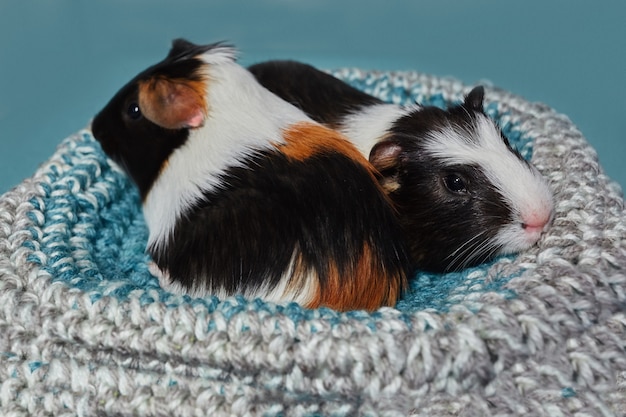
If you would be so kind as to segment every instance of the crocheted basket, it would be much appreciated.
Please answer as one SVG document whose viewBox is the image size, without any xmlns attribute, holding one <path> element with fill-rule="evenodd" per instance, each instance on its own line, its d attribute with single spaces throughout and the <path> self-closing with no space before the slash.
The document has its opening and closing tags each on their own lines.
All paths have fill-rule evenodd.
<svg viewBox="0 0 626 417">
<path fill-rule="evenodd" d="M 306 310 L 295 304 L 275 305 L 257 300 L 180 297 L 163 291 L 147 270 L 146 231 L 137 192 L 126 176 L 108 160 L 87 129 L 64 140 L 55 153 L 34 175 L 0 198 L 0 415 L 208 416 L 212 415 L 323 416 L 366 415 L 405 416 L 498 415 L 601 416 L 626 415 L 626 213 L 620 189 L 603 174 L 595 153 L 569 119 L 540 104 L 530 103 L 505 91 L 487 88 L 486 111 L 498 121 L 515 146 L 547 177 L 556 197 L 556 217 L 550 230 L 532 250 L 458 273 L 440 275 L 419 274 L 411 280 L 411 288 L 395 308 L 385 308 L 371 314 L 360 312 L 339 313 L 326 309 Z M 457 81 L 410 72 L 365 72 L 347 68 L 333 74 L 385 100 L 400 103 L 417 102 L 442 106 L 459 100 L 470 90 Z"/>
</svg>

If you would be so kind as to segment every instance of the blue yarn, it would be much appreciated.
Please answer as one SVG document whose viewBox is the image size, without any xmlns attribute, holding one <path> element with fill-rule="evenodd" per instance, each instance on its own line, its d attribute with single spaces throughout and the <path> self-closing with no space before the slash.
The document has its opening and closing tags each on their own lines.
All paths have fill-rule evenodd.
<svg viewBox="0 0 626 417">
<path fill-rule="evenodd" d="M 444 109 L 446 108 L 448 104 L 444 98 L 442 94 L 435 94 L 429 98 L 428 102 L 427 102 L 429 105 Z M 427 103 L 423 103 L 421 104 L 425 104 Z"/>
<path fill-rule="evenodd" d="M 35 209 L 45 209 L 46 216 L 43 224 L 39 225 L 44 232 L 41 250 L 47 257 L 47 262 L 34 258 L 57 280 L 64 281 L 86 292 L 92 292 L 94 301 L 104 293 L 124 298 L 135 289 L 159 288 L 157 280 L 149 274 L 147 267 L 148 257 L 145 253 L 147 230 L 142 215 L 138 193 L 125 175 L 111 168 L 100 148 L 93 138 L 86 134 L 82 138 L 81 154 L 76 157 L 77 163 L 69 155 L 64 155 L 64 162 L 72 168 L 62 174 L 53 169 L 49 174 L 52 187 L 44 187 L 47 198 L 41 201 L 34 199 L 30 202 Z M 112 291 L 106 291 L 111 283 L 120 280 L 125 283 Z M 99 188 L 93 189 L 94 183 Z M 33 231 L 33 239 L 37 237 Z M 32 214 L 31 219 L 37 218 Z"/>
<path fill-rule="evenodd" d="M 45 365 L 41 362 L 39 361 L 33 361 L 35 362 L 30 362 L 28 365 L 31 373 L 35 372 L 37 370 L 42 366 Z"/>
<path fill-rule="evenodd" d="M 561 390 L 561 396 L 564 398 L 568 398 L 575 397 L 577 394 L 575 390 L 571 387 L 566 387 Z"/>
<path fill-rule="evenodd" d="M 201 307 L 209 313 L 218 311 L 227 319 L 250 310 L 270 315 L 280 313 L 288 315 L 296 325 L 310 326 L 309 320 L 322 319 L 334 326 L 348 318 L 366 321 L 378 314 L 356 311 L 341 314 L 326 308 L 307 310 L 295 303 L 279 305 L 236 297 L 220 300 L 216 297 L 197 298 L 176 296 L 161 289 L 156 278 L 148 272 L 149 257 L 145 251 L 148 233 L 141 209 L 140 198 L 136 188 L 126 175 L 113 167 L 100 147 L 89 133 L 68 140 L 69 151 L 61 155 L 66 170 L 51 164 L 46 173 L 48 180 L 41 183 L 44 196 L 31 199 L 33 210 L 28 216 L 36 225 L 30 230 L 32 238 L 23 245 L 34 251 L 29 260 L 41 266 L 56 281 L 60 281 L 89 294 L 93 303 L 105 295 L 124 300 L 136 296 L 143 305 L 160 302 L 171 308 L 184 304 Z M 455 273 L 442 274 L 418 273 L 411 279 L 408 289 L 396 305 L 401 317 L 410 326 L 412 322 L 409 313 L 425 309 L 447 312 L 454 304 L 471 300 L 480 292 L 494 291 L 507 298 L 515 298 L 515 294 L 504 286 L 514 276 L 498 276 L 487 281 L 484 272 L 490 267 L 486 264 Z M 389 101 L 401 104 L 409 104 L 419 100 L 421 104 L 445 107 L 449 104 L 440 93 L 424 97 L 419 85 L 391 86 L 389 76 L 370 74 L 359 80 L 348 80 L 353 86 L 369 92 L 375 92 Z M 501 113 L 497 103 L 488 103 L 485 107 L 486 113 L 497 121 L 512 145 L 527 159 L 532 155 L 532 140 L 513 123 L 505 113 Z M 368 321 L 375 332 L 374 321 Z M 211 321 L 208 328 L 216 325 Z"/>
<path fill-rule="evenodd" d="M 508 276 L 500 276 L 486 283 L 485 278 L 480 272 L 491 266 L 497 259 L 491 262 L 465 269 L 459 272 L 441 273 L 418 272 L 409 284 L 409 288 L 398 302 L 396 308 L 403 311 L 417 311 L 425 309 L 433 309 L 440 312 L 447 312 L 451 306 L 480 292 L 492 291 L 501 293 L 507 299 L 515 298 L 516 294 L 511 290 L 505 289 L 504 285 L 519 274 Z"/>
</svg>

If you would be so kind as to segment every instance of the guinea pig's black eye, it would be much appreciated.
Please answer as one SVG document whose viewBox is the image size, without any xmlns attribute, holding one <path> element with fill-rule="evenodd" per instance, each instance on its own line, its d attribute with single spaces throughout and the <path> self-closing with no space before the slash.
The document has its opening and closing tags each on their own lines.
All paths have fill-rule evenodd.
<svg viewBox="0 0 626 417">
<path fill-rule="evenodd" d="M 139 119 L 142 116 L 141 111 L 137 102 L 131 102 L 128 107 L 127 110 L 127 114 L 130 119 L 135 120 Z"/>
<path fill-rule="evenodd" d="M 445 186 L 451 191 L 457 193 L 462 193 L 467 191 L 466 185 L 464 180 L 457 174 L 448 174 L 444 179 Z"/>
</svg>

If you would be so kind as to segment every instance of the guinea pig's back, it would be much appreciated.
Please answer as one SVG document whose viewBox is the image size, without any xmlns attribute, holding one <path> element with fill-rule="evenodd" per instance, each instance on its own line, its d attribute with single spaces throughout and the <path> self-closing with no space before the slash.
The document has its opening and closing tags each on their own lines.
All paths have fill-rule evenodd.
<svg viewBox="0 0 626 417">
<path fill-rule="evenodd" d="M 243 294 L 277 301 L 291 299 L 311 308 L 326 306 L 341 310 L 358 309 L 374 309 L 382 305 L 393 305 L 406 283 L 409 265 L 402 232 L 386 198 L 367 163 L 353 146 L 335 132 L 313 123 L 302 123 L 285 130 L 285 144 L 256 153 L 240 165 L 226 169 L 220 176 L 221 185 L 205 192 L 201 201 L 187 210 L 177 223 L 171 236 L 161 250 L 152 250 L 155 262 L 188 289 L 200 287 L 215 294 Z"/>
</svg>

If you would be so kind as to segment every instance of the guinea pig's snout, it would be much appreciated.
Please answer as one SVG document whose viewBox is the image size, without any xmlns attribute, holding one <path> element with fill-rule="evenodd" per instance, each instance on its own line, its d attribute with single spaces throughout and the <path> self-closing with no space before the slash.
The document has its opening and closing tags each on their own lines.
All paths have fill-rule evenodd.
<svg viewBox="0 0 626 417">
<path fill-rule="evenodd" d="M 554 214 L 552 208 L 544 210 L 538 211 L 534 211 L 522 217 L 522 227 L 527 235 L 534 237 L 538 239 L 542 232 L 546 231 L 549 225 L 552 221 Z"/>
</svg>

